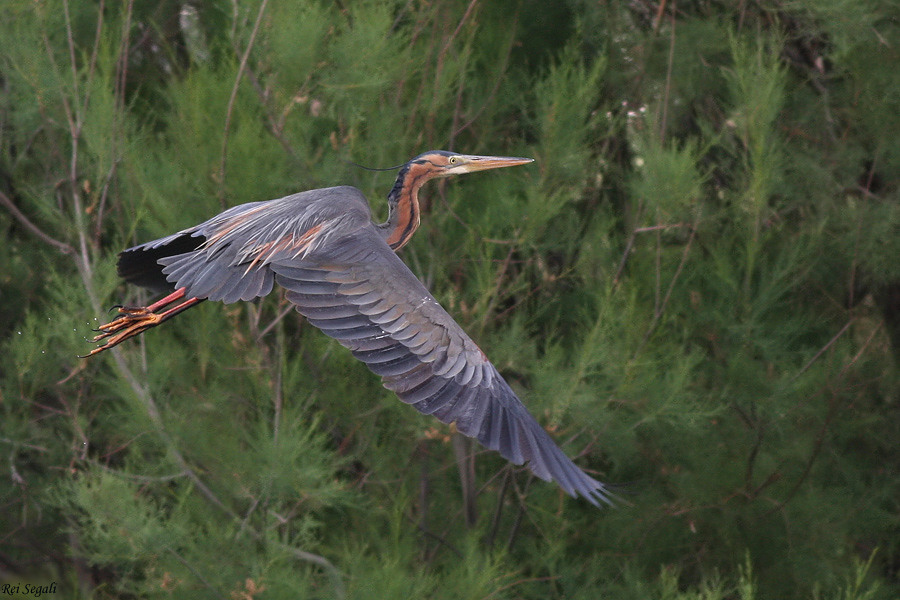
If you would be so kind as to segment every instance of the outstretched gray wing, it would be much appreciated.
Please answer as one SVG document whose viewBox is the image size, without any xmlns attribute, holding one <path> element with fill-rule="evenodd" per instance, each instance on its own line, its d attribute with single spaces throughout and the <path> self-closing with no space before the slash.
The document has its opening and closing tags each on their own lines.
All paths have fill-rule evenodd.
<svg viewBox="0 0 900 600">
<path fill-rule="evenodd" d="M 569 495 L 581 495 L 596 505 L 601 501 L 610 503 L 607 489 L 576 466 L 536 421 L 480 349 L 437 302 L 370 224 L 296 260 L 274 260 L 267 265 L 275 274 L 276 283 L 287 290 L 286 296 L 310 322 L 346 347 L 384 381 L 384 386 L 422 413 L 431 414 L 444 423 L 455 423 L 457 429 L 516 464 L 526 463 L 539 478 L 556 481 Z"/>
</svg>

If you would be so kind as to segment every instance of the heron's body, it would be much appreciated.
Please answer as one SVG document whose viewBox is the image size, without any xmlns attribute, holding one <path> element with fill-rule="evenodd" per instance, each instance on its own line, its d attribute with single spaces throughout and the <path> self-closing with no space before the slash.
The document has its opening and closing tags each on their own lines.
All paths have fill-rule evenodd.
<svg viewBox="0 0 900 600">
<path fill-rule="evenodd" d="M 490 361 L 394 252 L 408 241 L 419 222 L 417 191 L 428 179 L 458 172 L 522 164 L 531 160 L 456 155 L 431 151 L 405 164 L 389 197 L 390 216 L 386 224 L 374 224 L 368 202 L 358 189 L 344 186 L 307 191 L 266 202 L 256 202 L 233 207 L 203 223 L 167 237 L 131 248 L 120 254 L 119 272 L 127 281 L 161 292 L 173 292 L 167 298 L 145 309 L 122 309 L 124 315 L 102 328 L 98 339 L 110 340 L 95 353 L 139 333 L 204 300 L 232 302 L 268 295 L 276 284 L 309 322 L 342 344 L 371 369 L 402 401 L 455 427 L 516 464 L 528 463 L 531 470 L 544 480 L 554 480 L 570 494 L 584 496 L 594 504 L 608 500 L 606 488 L 572 463 L 530 414 Z M 453 171 L 454 161 L 485 160 L 481 166 Z M 185 298 L 177 307 L 155 312 Z"/>
</svg>

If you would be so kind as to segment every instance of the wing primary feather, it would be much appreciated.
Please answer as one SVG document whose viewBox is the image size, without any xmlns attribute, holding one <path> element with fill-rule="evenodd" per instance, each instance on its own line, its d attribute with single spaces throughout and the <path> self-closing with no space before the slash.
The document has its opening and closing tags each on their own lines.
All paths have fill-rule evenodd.
<svg viewBox="0 0 900 600">
<path fill-rule="evenodd" d="M 465 368 L 456 375 L 455 379 L 459 384 L 464 385 L 469 385 L 472 380 L 472 377 L 476 368 L 476 366 L 470 362 L 464 359 Z M 477 382 L 474 384 L 477 385 Z"/>
<path fill-rule="evenodd" d="M 465 389 L 460 389 L 458 385 L 454 384 L 453 386 L 448 385 L 442 391 L 420 401 L 412 404 L 415 409 L 423 414 L 435 416 L 434 413 L 444 407 L 448 402 L 452 401 L 456 404 L 469 402 L 473 394 L 473 390 Z"/>
<path fill-rule="evenodd" d="M 457 421 L 457 426 L 463 433 L 480 441 L 484 435 L 484 430 L 490 426 L 490 419 L 491 413 L 490 408 L 491 400 L 478 397 L 473 394 L 473 397 L 466 402 L 472 409 L 467 419 L 463 422 Z"/>
<path fill-rule="evenodd" d="M 303 306 L 303 314 L 309 319 L 320 319 L 325 320 L 332 319 L 336 319 L 355 316 L 359 314 L 355 307 L 346 305 L 337 304 L 328 306 Z"/>
<path fill-rule="evenodd" d="M 408 391 L 421 385 L 426 381 L 433 377 L 430 369 L 427 364 L 423 364 L 400 376 L 392 377 L 387 377 L 383 379 L 383 385 L 388 389 L 396 393 L 401 399 L 405 401 L 403 397 Z"/>
<path fill-rule="evenodd" d="M 409 351 L 400 344 L 393 344 L 393 345 L 374 350 L 358 350 L 352 351 L 355 357 L 368 365 L 386 363 L 410 355 Z"/>
<path fill-rule="evenodd" d="M 359 310 L 364 314 L 368 314 L 373 323 L 377 323 L 386 327 L 391 325 L 403 318 L 403 310 L 398 306 L 393 306 L 393 307 L 381 313 L 367 312 L 364 310 Z"/>
<path fill-rule="evenodd" d="M 341 330 L 353 328 L 363 328 L 376 329 L 380 333 L 384 333 L 377 325 L 373 325 L 370 320 L 357 313 L 346 316 L 336 316 L 314 317 L 308 314 L 304 315 L 310 323 L 329 334 L 333 330 Z"/>
<path fill-rule="evenodd" d="M 499 449 L 503 429 L 506 425 L 507 416 L 498 402 L 494 402 L 491 407 L 492 415 L 492 428 L 483 442 L 489 448 L 495 450 Z"/>
<path fill-rule="evenodd" d="M 539 441 L 535 437 L 534 432 L 530 430 L 526 430 L 525 435 L 528 439 L 531 450 L 531 455 L 529 463 L 529 467 L 534 474 L 545 481 L 552 481 L 552 476 L 542 454 Z"/>
<path fill-rule="evenodd" d="M 340 342 L 349 341 L 369 340 L 371 339 L 378 340 L 379 336 L 383 335 L 383 331 L 377 326 L 373 325 L 361 325 L 356 327 L 344 328 L 334 328 L 322 327 L 317 323 L 312 323 L 324 331 L 326 334 Z M 328 323 L 328 321 L 322 321 L 321 323 Z"/>
<path fill-rule="evenodd" d="M 343 305 L 343 299 L 335 294 L 305 294 L 293 291 L 289 291 L 286 295 L 287 299 L 298 307 L 302 314 L 308 307 L 317 308 L 328 308 Z M 280 280 L 278 284 L 282 285 Z"/>
<path fill-rule="evenodd" d="M 551 447 L 545 445 L 545 459 L 549 466 L 551 475 L 558 485 L 571 496 L 575 496 L 575 486 L 570 477 L 570 472 L 569 459 L 561 457 L 561 451 L 557 451 L 555 444 Z"/>
<path fill-rule="evenodd" d="M 304 295 L 332 295 L 339 290 L 339 285 L 330 282 L 322 281 L 304 281 L 302 285 L 302 291 Z M 285 285 L 286 289 L 291 289 L 290 285 Z"/>
<path fill-rule="evenodd" d="M 412 349 L 418 348 L 430 341 L 432 341 L 433 332 L 420 328 L 415 328 L 419 330 L 415 332 L 413 336 L 404 340 L 404 345 Z"/>
<path fill-rule="evenodd" d="M 402 375 L 422 364 L 415 355 L 407 352 L 406 355 L 389 361 L 373 363 L 367 363 L 369 368 L 376 374 L 383 377 L 390 377 Z"/>
<path fill-rule="evenodd" d="M 211 295 L 209 299 L 215 301 L 217 298 L 227 304 L 235 301 L 239 299 L 239 295 L 235 295 L 242 285 L 246 285 L 252 282 L 254 274 L 243 277 L 238 273 L 231 271 L 226 273 L 226 277 L 218 287 L 218 292 L 215 296 Z"/>
<path fill-rule="evenodd" d="M 366 293 L 353 297 L 352 302 L 360 306 L 375 305 L 384 299 L 381 290 L 375 289 Z"/>
<path fill-rule="evenodd" d="M 401 343 L 405 346 L 409 347 L 408 341 L 419 333 L 420 324 L 409 322 L 403 329 L 392 331 L 386 327 L 381 327 L 385 332 L 391 335 L 391 337 Z"/>
<path fill-rule="evenodd" d="M 439 396 L 443 393 L 445 396 L 449 396 L 451 400 L 459 397 L 453 395 L 452 392 L 457 391 L 458 387 L 452 381 L 438 377 L 433 377 L 404 393 L 401 398 L 406 404 L 413 404 L 429 398 Z"/>
<path fill-rule="evenodd" d="M 353 352 L 369 352 L 383 350 L 396 346 L 395 342 L 386 334 L 382 334 L 369 337 L 352 340 L 343 340 L 339 342 Z"/>
<path fill-rule="evenodd" d="M 456 420 L 456 409 L 463 406 L 463 397 L 458 395 L 455 397 L 449 398 L 447 402 L 430 414 L 445 423 L 450 423 Z"/>
<path fill-rule="evenodd" d="M 407 316 L 403 314 L 400 314 L 392 321 L 385 323 L 380 323 L 385 332 L 392 334 L 399 334 L 394 336 L 398 341 L 410 337 L 415 333 L 414 329 L 410 329 L 409 333 L 404 336 L 403 331 L 413 327 L 413 325 Z"/>
<path fill-rule="evenodd" d="M 500 450 L 501 455 L 502 455 L 515 464 L 522 464 L 524 461 L 520 447 L 519 430 L 524 425 L 515 421 L 511 421 L 509 427 L 509 436 L 506 448 Z"/>
<path fill-rule="evenodd" d="M 280 263 L 276 265 L 278 275 L 286 279 L 301 282 L 309 282 L 313 281 L 324 282 L 330 282 L 329 276 L 333 273 L 325 269 L 313 269 L 287 264 Z M 338 283 L 334 283 L 336 288 Z"/>
<path fill-rule="evenodd" d="M 435 361 L 440 364 L 435 369 L 435 375 L 449 378 L 453 378 L 467 366 L 464 356 L 460 354 L 451 357 L 446 350 L 442 349 L 444 354 L 443 361 Z M 439 354 L 436 358 L 440 358 Z"/>
<path fill-rule="evenodd" d="M 360 306 L 359 309 L 363 314 L 372 315 L 381 315 L 393 310 L 398 310 L 396 317 L 403 316 L 405 310 L 398 306 L 398 302 L 389 298 L 384 298 L 379 301 L 364 306 Z"/>
<path fill-rule="evenodd" d="M 220 275 L 220 268 L 218 264 L 214 262 L 209 262 L 198 267 L 198 270 L 188 285 L 187 295 L 195 297 L 208 297 L 216 286 L 216 280 Z"/>
<path fill-rule="evenodd" d="M 340 293 L 350 296 L 362 296 L 374 290 L 375 287 L 371 281 L 363 280 L 351 283 L 340 284 L 339 289 Z"/>
</svg>

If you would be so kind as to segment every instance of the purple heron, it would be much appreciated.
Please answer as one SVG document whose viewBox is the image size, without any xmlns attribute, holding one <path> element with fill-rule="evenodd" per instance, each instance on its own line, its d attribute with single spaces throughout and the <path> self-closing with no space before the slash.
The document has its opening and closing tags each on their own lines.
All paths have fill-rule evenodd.
<svg viewBox="0 0 900 600">
<path fill-rule="evenodd" d="M 230 208 L 207 221 L 174 234 L 127 249 L 119 255 L 118 274 L 128 282 L 168 295 L 146 307 L 119 307 L 119 317 L 101 327 L 93 342 L 104 342 L 89 354 L 94 355 L 169 319 L 204 300 L 229 302 L 246 301 L 269 294 L 276 283 L 307 321 L 344 346 L 381 378 L 384 386 L 420 412 L 438 418 L 519 466 L 525 462 L 533 473 L 545 481 L 556 481 L 570 496 L 582 496 L 595 505 L 611 502 L 607 487 L 584 472 L 571 461 L 532 416 L 478 346 L 469 337 L 395 253 L 408 242 L 421 221 L 417 192 L 430 179 L 530 163 L 534 159 L 466 155 L 431 150 L 404 164 L 388 197 L 389 215 L 386 223 L 374 224 L 366 197 L 357 188 L 345 186 L 311 190 L 269 201 L 248 203 Z"/>
</svg>

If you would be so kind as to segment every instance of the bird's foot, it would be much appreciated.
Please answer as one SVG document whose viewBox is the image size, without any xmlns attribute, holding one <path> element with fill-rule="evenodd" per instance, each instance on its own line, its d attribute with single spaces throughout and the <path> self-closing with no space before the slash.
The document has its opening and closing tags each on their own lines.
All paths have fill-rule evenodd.
<svg viewBox="0 0 900 600">
<path fill-rule="evenodd" d="M 183 287 L 147 307 L 139 307 L 117 306 L 119 316 L 112 321 L 101 326 L 96 330 L 99 334 L 90 340 L 93 343 L 103 342 L 103 344 L 94 349 L 82 358 L 89 357 L 116 346 L 122 342 L 162 323 L 189 308 L 203 301 L 203 299 L 194 297 L 182 301 L 185 295 L 185 288 Z"/>
<path fill-rule="evenodd" d="M 155 313 L 147 307 L 118 307 L 119 316 L 112 321 L 101 326 L 97 329 L 99 333 L 91 339 L 91 343 L 105 342 L 86 355 L 92 356 L 117 345 L 126 340 L 162 323 L 165 319 L 165 314 Z"/>
</svg>

